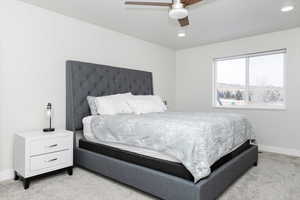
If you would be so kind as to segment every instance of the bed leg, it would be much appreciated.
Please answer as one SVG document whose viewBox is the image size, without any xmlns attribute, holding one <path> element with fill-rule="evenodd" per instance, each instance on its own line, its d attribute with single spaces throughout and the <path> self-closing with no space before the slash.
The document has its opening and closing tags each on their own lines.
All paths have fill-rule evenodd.
<svg viewBox="0 0 300 200">
<path fill-rule="evenodd" d="M 258 161 L 257 161 L 252 165 L 255 167 L 259 166 L 258 165 Z"/>
</svg>

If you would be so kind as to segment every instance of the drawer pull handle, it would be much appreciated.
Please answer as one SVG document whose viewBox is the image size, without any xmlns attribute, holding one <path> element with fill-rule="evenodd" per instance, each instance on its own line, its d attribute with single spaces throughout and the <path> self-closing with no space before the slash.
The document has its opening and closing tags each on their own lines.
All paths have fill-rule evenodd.
<svg viewBox="0 0 300 200">
<path fill-rule="evenodd" d="M 54 145 L 49 145 L 48 148 L 52 148 L 58 146 L 58 144 L 52 144 Z"/>
<path fill-rule="evenodd" d="M 52 162 L 58 160 L 57 158 L 53 158 L 55 159 L 51 159 L 45 162 Z"/>
</svg>

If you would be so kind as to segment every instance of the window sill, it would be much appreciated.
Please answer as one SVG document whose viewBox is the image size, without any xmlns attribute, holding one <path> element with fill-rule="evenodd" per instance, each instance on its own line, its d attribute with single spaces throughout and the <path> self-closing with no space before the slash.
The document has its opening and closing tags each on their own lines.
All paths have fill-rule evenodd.
<svg viewBox="0 0 300 200">
<path fill-rule="evenodd" d="M 261 106 L 263 107 L 257 106 L 221 106 L 213 105 L 213 108 L 218 109 L 230 109 L 237 110 L 235 109 L 240 110 L 258 110 L 275 111 L 285 111 L 287 110 L 286 106 L 271 106 L 265 107 Z"/>
</svg>

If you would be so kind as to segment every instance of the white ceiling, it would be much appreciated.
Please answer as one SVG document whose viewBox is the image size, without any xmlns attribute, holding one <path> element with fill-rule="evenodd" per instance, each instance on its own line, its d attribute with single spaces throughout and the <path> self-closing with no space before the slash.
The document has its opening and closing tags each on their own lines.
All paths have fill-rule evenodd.
<svg viewBox="0 0 300 200">
<path fill-rule="evenodd" d="M 187 48 L 205 44 L 234 39 L 263 33 L 270 32 L 292 28 L 300 26 L 300 0 L 293 0 L 296 7 L 292 12 L 287 13 L 283 13 L 279 10 L 285 2 L 291 0 L 205 0 L 201 3 L 194 5 L 189 8 L 189 16 L 191 25 L 187 29 L 187 37 L 178 39 L 177 34 L 179 27 L 176 21 L 168 19 L 168 8 L 162 7 L 141 7 L 125 6 L 123 0 L 23 0 L 23 1 L 69 16 L 73 17 L 95 24 L 120 32 L 148 41 L 172 48 L 179 49 Z"/>
</svg>

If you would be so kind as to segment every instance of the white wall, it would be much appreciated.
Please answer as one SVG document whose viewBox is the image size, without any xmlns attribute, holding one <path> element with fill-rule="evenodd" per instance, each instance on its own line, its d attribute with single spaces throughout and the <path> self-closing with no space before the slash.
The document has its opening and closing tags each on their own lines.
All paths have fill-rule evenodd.
<svg viewBox="0 0 300 200">
<path fill-rule="evenodd" d="M 290 30 L 272 33 L 231 41 L 177 51 L 176 56 L 176 106 L 178 110 L 193 111 L 216 111 L 212 106 L 212 59 L 216 57 L 222 57 L 263 51 L 284 48 L 288 48 L 287 61 L 287 110 L 283 111 L 249 110 L 226 110 L 222 109 L 217 111 L 236 112 L 246 114 L 253 124 L 255 128 L 257 136 L 259 142 L 265 150 L 292 154 L 300 156 L 300 134 L 299 130 L 300 114 L 300 80 L 299 76 L 300 72 L 300 28 Z"/>
<path fill-rule="evenodd" d="M 13 138 L 14 132 L 42 128 L 46 125 L 43 109 L 47 102 L 52 102 L 55 110 L 55 116 L 54 123 L 56 127 L 65 127 L 65 61 L 69 59 L 145 70 L 153 72 L 155 93 L 164 97 L 169 102 L 170 108 L 174 107 L 175 101 L 175 51 L 102 28 L 71 18 L 14 0 L 2 0 L 0 8 L 0 130 L 0 177 L 1 171 L 12 168 Z"/>
</svg>

